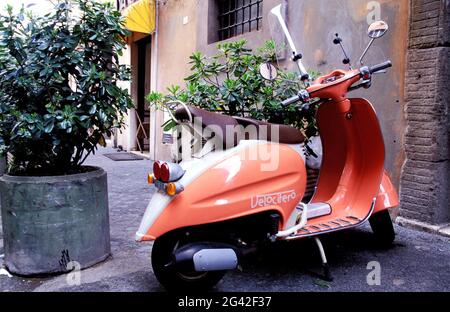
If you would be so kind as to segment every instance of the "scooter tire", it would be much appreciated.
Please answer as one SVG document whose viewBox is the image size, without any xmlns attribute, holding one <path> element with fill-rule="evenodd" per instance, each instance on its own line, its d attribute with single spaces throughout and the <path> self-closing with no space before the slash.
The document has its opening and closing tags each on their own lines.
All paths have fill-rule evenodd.
<svg viewBox="0 0 450 312">
<path fill-rule="evenodd" d="M 170 292 L 177 292 L 181 291 L 186 292 L 210 291 L 221 280 L 226 273 L 226 271 L 197 272 L 191 272 L 189 277 L 186 273 L 177 271 L 176 267 L 170 264 L 172 260 L 173 251 L 182 246 L 176 246 L 179 241 L 176 235 L 168 234 L 159 238 L 154 242 L 152 250 L 152 263 L 153 271 L 157 279 L 166 290 Z"/>
<path fill-rule="evenodd" d="M 384 210 L 375 214 L 370 217 L 369 222 L 374 233 L 378 244 L 382 247 L 390 247 L 395 239 L 395 233 L 392 221 L 388 210 Z"/>
</svg>

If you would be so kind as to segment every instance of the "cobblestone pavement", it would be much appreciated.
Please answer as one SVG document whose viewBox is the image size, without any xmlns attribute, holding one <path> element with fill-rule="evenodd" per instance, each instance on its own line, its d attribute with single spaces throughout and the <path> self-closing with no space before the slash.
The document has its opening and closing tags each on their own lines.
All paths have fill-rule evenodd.
<svg viewBox="0 0 450 312">
<path fill-rule="evenodd" d="M 397 239 L 392 249 L 382 250 L 376 247 L 370 229 L 365 227 L 327 236 L 324 241 L 335 282 L 328 283 L 322 282 L 316 275 L 320 272 L 319 255 L 312 241 L 308 241 L 277 244 L 255 255 L 245 263 L 243 272 L 230 272 L 217 287 L 216 291 L 450 291 L 450 239 L 397 227 Z M 113 162 L 101 154 L 108 152 L 115 152 L 110 149 L 102 149 L 97 155 L 90 157 L 87 164 L 103 167 L 108 173 L 109 198 L 111 225 L 111 240 L 113 256 L 105 262 L 81 272 L 81 286 L 69 286 L 66 275 L 46 278 L 29 278 L 0 276 L 0 291 L 163 291 L 152 272 L 150 261 L 151 244 L 146 243 L 142 244 L 134 242 L 134 235 L 153 191 L 146 183 L 146 174 L 152 163 L 148 160 L 140 161 Z M 368 263 L 376 260 L 381 266 L 381 286 L 371 286 L 367 285 Z M 0 239 L 0 268 L 2 264 L 3 244 Z"/>
</svg>

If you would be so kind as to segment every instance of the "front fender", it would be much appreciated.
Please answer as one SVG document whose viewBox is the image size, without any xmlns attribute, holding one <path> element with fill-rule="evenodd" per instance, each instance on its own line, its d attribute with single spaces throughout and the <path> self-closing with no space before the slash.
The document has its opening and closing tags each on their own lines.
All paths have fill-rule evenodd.
<svg viewBox="0 0 450 312">
<path fill-rule="evenodd" d="M 373 214 L 383 211 L 387 209 L 391 209 L 397 207 L 399 204 L 399 198 L 398 193 L 393 184 L 386 170 L 383 175 L 382 182 L 380 186 L 380 191 L 377 197 L 376 203 Z"/>
</svg>

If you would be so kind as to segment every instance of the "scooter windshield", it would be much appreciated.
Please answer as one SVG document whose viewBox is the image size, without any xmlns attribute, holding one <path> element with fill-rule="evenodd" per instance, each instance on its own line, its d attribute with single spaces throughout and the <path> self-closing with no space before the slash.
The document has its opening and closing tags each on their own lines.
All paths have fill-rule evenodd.
<svg viewBox="0 0 450 312">
<path fill-rule="evenodd" d="M 301 60 L 301 55 L 288 28 L 286 21 L 286 6 L 281 4 L 273 8 L 272 8 L 268 16 L 268 20 L 270 28 L 271 33 L 272 41 L 275 45 L 277 52 L 276 56 L 277 60 L 289 58 L 294 58 L 298 68 L 302 80 L 306 80 L 309 78 L 308 73 Z"/>
</svg>

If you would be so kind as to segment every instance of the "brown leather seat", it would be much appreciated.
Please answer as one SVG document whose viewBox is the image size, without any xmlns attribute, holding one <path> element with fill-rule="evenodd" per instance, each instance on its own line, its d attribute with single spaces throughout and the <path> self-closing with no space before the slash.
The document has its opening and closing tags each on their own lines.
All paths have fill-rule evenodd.
<svg viewBox="0 0 450 312">
<path fill-rule="evenodd" d="M 214 127 L 218 127 L 221 129 L 221 133 L 215 133 L 222 141 L 226 149 L 237 145 L 241 139 L 252 140 L 263 140 L 285 144 L 300 144 L 304 142 L 305 138 L 299 130 L 293 127 L 284 125 L 277 125 L 248 118 L 234 117 L 211 112 L 201 109 L 193 107 L 188 107 L 191 113 L 193 118 L 201 118 L 202 126 L 204 128 L 211 127 L 214 132 Z M 189 120 L 189 116 L 184 108 L 180 108 L 175 113 L 175 117 L 179 120 Z M 227 139 L 226 130 L 231 128 L 235 132 L 231 139 Z M 245 131 L 250 129 L 249 126 L 255 126 L 256 131 Z M 239 130 L 245 130 L 243 132 Z"/>
<path fill-rule="evenodd" d="M 209 126 L 212 131 L 216 130 L 213 128 L 219 127 L 221 131 L 217 131 L 213 134 L 217 137 L 223 142 L 225 149 L 237 146 L 239 144 L 240 138 L 234 130 L 238 125 L 238 123 L 233 117 L 216 113 L 211 112 L 201 109 L 195 107 L 189 106 L 189 110 L 194 120 L 197 118 L 201 119 L 203 129 L 204 128 L 208 128 Z M 181 108 L 175 111 L 175 118 L 181 121 L 185 120 L 189 120 L 188 114 L 184 108 Z M 233 136 L 228 139 L 226 134 L 231 128 L 234 132 Z"/>
<path fill-rule="evenodd" d="M 256 126 L 257 132 L 258 137 L 256 139 L 265 140 L 272 142 L 277 142 L 283 144 L 300 144 L 305 141 L 305 137 L 303 135 L 298 129 L 291 126 L 275 124 L 273 124 L 253 119 L 248 118 L 234 117 L 237 122 L 244 127 L 247 127 L 251 125 Z M 250 136 L 245 139 L 255 139 Z M 266 127 L 265 129 L 262 127 Z"/>
</svg>

